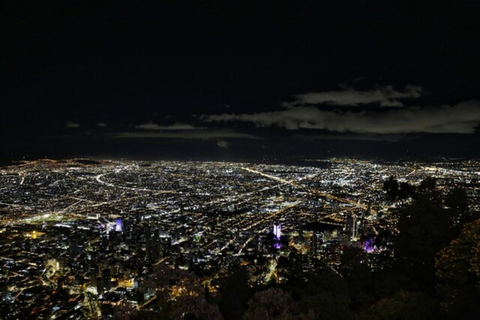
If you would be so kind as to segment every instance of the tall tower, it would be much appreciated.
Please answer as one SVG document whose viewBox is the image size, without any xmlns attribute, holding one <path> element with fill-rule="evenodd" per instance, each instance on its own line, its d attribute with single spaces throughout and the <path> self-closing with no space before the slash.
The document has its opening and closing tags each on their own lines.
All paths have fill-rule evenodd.
<svg viewBox="0 0 480 320">
<path fill-rule="evenodd" d="M 281 227 L 280 223 L 275 223 L 273 227 L 274 241 L 274 248 L 276 249 L 280 249 L 281 247 Z"/>
<path fill-rule="evenodd" d="M 310 251 L 312 255 L 316 255 L 317 248 L 317 244 L 318 238 L 317 240 L 317 235 L 314 230 L 314 232 L 312 232 L 312 235 L 310 241 Z"/>
<path fill-rule="evenodd" d="M 273 228 L 273 232 L 275 236 L 276 240 L 280 240 L 281 234 L 281 225 L 279 223 L 275 223 L 277 224 L 274 224 Z"/>
<path fill-rule="evenodd" d="M 352 229 L 352 239 L 355 239 L 357 237 L 358 233 L 358 228 L 357 215 L 353 214 L 352 215 L 353 224 Z"/>
<path fill-rule="evenodd" d="M 356 214 L 352 213 L 351 215 L 347 216 L 346 223 L 346 229 L 347 235 L 349 235 L 353 241 L 355 239 L 358 237 L 358 225 L 359 223 L 358 218 Z"/>
<path fill-rule="evenodd" d="M 122 219 L 116 219 L 115 222 L 115 231 L 118 232 L 123 232 L 123 228 Z"/>
</svg>

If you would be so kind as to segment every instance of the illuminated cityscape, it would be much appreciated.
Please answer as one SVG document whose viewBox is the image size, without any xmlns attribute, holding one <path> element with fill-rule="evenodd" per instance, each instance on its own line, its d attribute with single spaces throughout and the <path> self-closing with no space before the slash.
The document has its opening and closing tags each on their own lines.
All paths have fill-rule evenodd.
<svg viewBox="0 0 480 320">
<path fill-rule="evenodd" d="M 1 5 L 0 62 L 0 320 L 468 320 L 480 318 L 480 0 L 444 1 L 309 0 L 295 1 L 41 1 L 3 0 Z"/>
<path fill-rule="evenodd" d="M 411 197 L 392 200 L 384 190 L 384 182 L 391 176 L 401 177 L 398 182 L 418 185 L 428 177 L 434 177 L 441 194 L 447 194 L 455 186 L 465 187 L 472 210 L 480 211 L 480 161 L 440 161 L 430 164 L 412 162 L 401 164 L 342 159 L 311 160 L 312 167 L 220 162 L 194 162 L 96 161 L 75 159 L 27 161 L 0 169 L 0 193 L 2 217 L 0 233 L 2 299 L 3 311 L 10 318 L 35 316 L 41 318 L 81 318 L 112 314 L 120 305 L 142 310 L 156 311 L 153 302 L 160 293 L 149 287 L 150 275 L 158 265 L 195 273 L 213 296 L 220 288 L 220 280 L 232 265 L 239 264 L 247 269 L 249 286 L 256 287 L 274 283 L 287 283 L 291 272 L 278 262 L 299 255 L 302 273 L 313 273 L 326 266 L 336 273 L 342 273 L 341 257 L 345 247 L 357 247 L 367 253 L 369 267 L 372 271 L 385 269 L 393 256 L 392 245 L 396 235 L 399 209 L 411 201 Z M 175 299 L 173 290 L 169 299 Z"/>
</svg>

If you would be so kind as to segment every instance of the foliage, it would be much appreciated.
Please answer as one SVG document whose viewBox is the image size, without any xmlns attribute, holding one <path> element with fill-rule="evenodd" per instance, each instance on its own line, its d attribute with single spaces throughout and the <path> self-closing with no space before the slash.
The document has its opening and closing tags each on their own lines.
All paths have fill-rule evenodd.
<svg viewBox="0 0 480 320">
<path fill-rule="evenodd" d="M 370 268 L 368 265 L 368 258 L 364 250 L 357 247 L 346 247 L 341 258 L 342 272 L 346 280 L 348 287 L 349 295 L 352 301 L 352 308 L 355 310 L 361 309 L 369 305 L 373 302 L 372 289 L 372 273 Z"/>
<path fill-rule="evenodd" d="M 392 176 L 390 176 L 388 180 L 384 181 L 383 190 L 386 191 L 387 196 L 392 200 L 396 200 L 396 199 L 398 196 L 399 188 L 398 181 Z"/>
<path fill-rule="evenodd" d="M 436 185 L 437 181 L 435 178 L 431 177 L 427 177 L 422 181 L 421 182 L 418 188 L 418 191 L 422 193 L 428 193 L 432 192 L 436 189 Z"/>
<path fill-rule="evenodd" d="M 229 275 L 221 280 L 219 294 L 219 304 L 220 310 L 224 318 L 233 320 L 242 318 L 248 304 L 251 295 L 248 283 L 248 273 L 245 269 L 238 265 L 232 265 L 229 269 Z"/>
<path fill-rule="evenodd" d="M 471 210 L 470 212 L 469 205 L 467 195 L 465 189 L 457 187 L 450 191 L 445 198 L 445 204 L 449 209 L 450 215 L 451 213 L 452 222 L 454 225 L 461 228 L 465 223 L 471 222 L 478 218 Z"/>
<path fill-rule="evenodd" d="M 480 317 L 480 310 L 471 308 L 480 301 L 480 219 L 465 225 L 457 239 L 453 240 L 448 247 L 444 248 L 438 255 L 436 260 L 437 274 L 441 282 L 438 288 L 440 293 L 444 300 L 442 306 L 449 314 L 467 314 L 474 313 Z"/>
<path fill-rule="evenodd" d="M 439 315 L 437 311 L 438 309 L 434 300 L 425 294 L 418 292 L 400 291 L 392 297 L 381 299 L 370 308 L 361 314 L 358 319 L 361 320 L 417 320 L 436 319 Z"/>
<path fill-rule="evenodd" d="M 374 293 L 377 298 L 389 298 L 393 296 L 398 292 L 402 290 L 411 291 L 417 291 L 418 287 L 416 283 L 411 280 L 410 278 L 405 275 L 393 273 L 384 273 L 377 275 L 374 284 Z"/>
<path fill-rule="evenodd" d="M 246 320 L 262 320 L 266 319 L 273 320 L 291 320 L 298 319 L 313 320 L 313 316 L 311 313 L 307 314 L 300 313 L 300 309 L 297 303 L 292 299 L 291 295 L 278 288 L 271 288 L 264 291 L 259 292 L 255 294 L 253 299 L 249 303 L 249 307 L 244 318 Z"/>
<path fill-rule="evenodd" d="M 309 310 L 310 314 L 313 314 L 315 320 L 346 320 L 353 319 L 353 313 L 349 310 L 350 300 L 347 296 L 342 295 L 338 295 L 326 290 L 313 295 L 304 296 L 300 301 L 301 310 Z"/>
<path fill-rule="evenodd" d="M 416 187 L 411 185 L 406 182 L 402 182 L 399 184 L 397 180 L 391 175 L 388 180 L 384 181 L 383 188 L 387 195 L 392 201 L 399 200 L 404 201 L 409 198 L 416 196 Z"/>
<path fill-rule="evenodd" d="M 327 266 L 324 266 L 318 273 L 310 274 L 305 278 L 295 277 L 296 281 L 291 281 L 283 288 L 292 294 L 293 298 L 297 300 L 303 312 L 310 312 L 314 319 L 353 319 L 353 313 L 350 309 L 351 305 L 351 300 L 349 296 L 349 288 L 344 278 Z"/>
<path fill-rule="evenodd" d="M 400 233 L 396 241 L 395 248 L 396 265 L 397 271 L 409 277 L 423 288 L 429 290 L 433 290 L 435 279 L 435 265 L 434 260 L 435 256 L 442 248 L 446 246 L 453 237 L 453 231 L 451 228 L 451 222 L 447 211 L 442 208 L 442 202 L 439 194 L 433 191 L 432 193 L 422 194 L 418 196 L 414 203 L 402 211 L 398 224 L 398 229 Z"/>
</svg>

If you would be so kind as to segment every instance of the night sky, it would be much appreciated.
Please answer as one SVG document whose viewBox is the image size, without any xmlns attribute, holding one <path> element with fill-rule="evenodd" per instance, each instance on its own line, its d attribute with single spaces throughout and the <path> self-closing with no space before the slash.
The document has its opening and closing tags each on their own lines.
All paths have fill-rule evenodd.
<svg viewBox="0 0 480 320">
<path fill-rule="evenodd" d="M 230 160 L 274 158 L 342 156 L 383 157 L 480 156 L 480 3 L 476 1 L 226 1 L 110 1 L 65 1 L 2 1 L 1 48 L 1 158 L 20 159 L 24 157 L 113 157 L 159 159 L 219 159 Z"/>
</svg>

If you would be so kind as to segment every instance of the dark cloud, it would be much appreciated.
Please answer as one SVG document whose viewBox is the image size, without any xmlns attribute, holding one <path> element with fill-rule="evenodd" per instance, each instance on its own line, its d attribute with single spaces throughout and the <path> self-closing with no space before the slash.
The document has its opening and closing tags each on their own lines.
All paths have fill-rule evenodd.
<svg viewBox="0 0 480 320">
<path fill-rule="evenodd" d="M 293 136 L 305 141 L 328 140 L 333 140 L 364 141 L 380 141 L 397 142 L 402 141 L 408 139 L 414 139 L 419 138 L 414 136 L 405 137 L 405 135 L 399 134 L 369 134 L 371 133 L 361 134 L 345 133 L 333 134 L 297 134 Z"/>
<path fill-rule="evenodd" d="M 69 121 L 70 122 L 65 123 L 65 127 L 68 128 L 79 128 L 80 126 L 80 124 L 78 123 L 73 122 Z"/>
<path fill-rule="evenodd" d="M 158 130 L 160 131 L 181 130 L 201 130 L 206 128 L 200 127 L 195 127 L 189 124 L 181 123 L 178 122 L 168 126 L 161 126 L 155 123 L 149 122 L 150 123 L 139 124 L 141 125 L 136 125 L 135 128 L 140 129 L 154 131 Z"/>
<path fill-rule="evenodd" d="M 302 94 L 295 96 L 296 100 L 292 102 L 284 102 L 283 106 L 288 107 L 317 104 L 324 104 L 336 106 L 357 106 L 363 104 L 369 104 L 376 103 L 383 107 L 401 107 L 405 105 L 399 99 L 411 99 L 421 97 L 423 91 L 421 87 L 417 86 L 408 85 L 401 91 L 396 91 L 392 85 L 387 86 L 368 91 L 361 91 L 346 87 L 341 90 L 335 91 L 313 92 Z"/>
<path fill-rule="evenodd" d="M 227 141 L 223 140 L 219 140 L 218 142 L 217 140 L 217 146 L 224 149 L 228 149 L 229 143 Z"/>
<path fill-rule="evenodd" d="M 465 134 L 474 133 L 480 122 L 480 100 L 470 100 L 451 106 L 446 105 L 434 107 L 417 107 L 391 108 L 380 111 L 371 111 L 364 109 L 357 111 L 347 110 L 339 111 L 323 110 L 314 106 L 296 106 L 286 110 L 248 114 L 232 114 L 210 115 L 202 117 L 205 121 L 216 122 L 226 122 L 237 121 L 254 123 L 258 127 L 278 126 L 289 130 L 308 129 L 322 129 L 335 132 L 371 133 L 380 134 L 425 133 L 460 133 Z"/>
<path fill-rule="evenodd" d="M 186 130 L 182 131 L 175 131 L 153 132 L 129 132 L 113 133 L 108 136 L 115 138 L 143 138 L 176 139 L 198 139 L 202 140 L 217 139 L 258 139 L 258 137 L 250 134 L 238 132 L 231 130 Z"/>
</svg>

